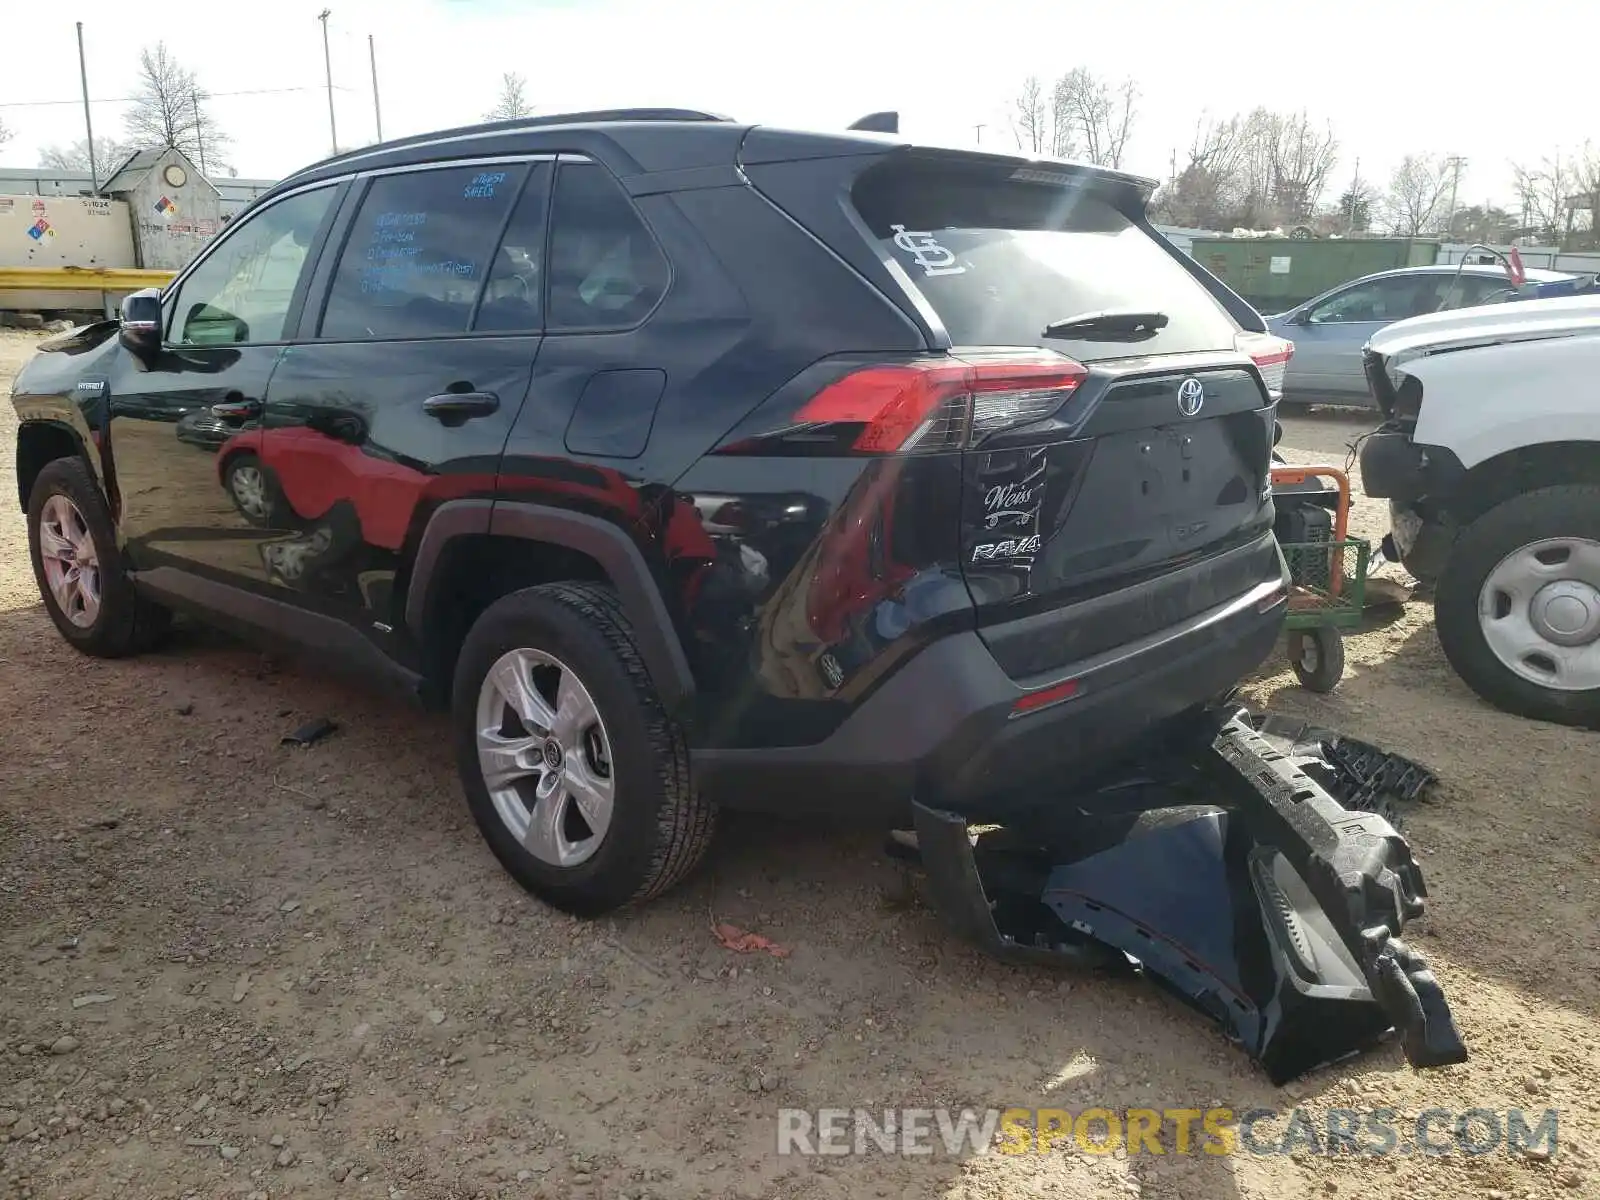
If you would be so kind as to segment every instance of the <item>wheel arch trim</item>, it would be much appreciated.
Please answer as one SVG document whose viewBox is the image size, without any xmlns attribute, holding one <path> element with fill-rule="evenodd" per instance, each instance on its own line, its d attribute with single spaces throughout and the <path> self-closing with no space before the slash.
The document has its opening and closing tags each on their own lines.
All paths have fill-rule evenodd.
<svg viewBox="0 0 1600 1200">
<path fill-rule="evenodd" d="M 663 701 L 671 708 L 695 694 L 694 678 L 675 624 L 655 578 L 633 538 L 616 524 L 584 513 L 530 503 L 460 499 L 442 504 L 430 519 L 419 541 L 406 596 L 404 617 L 409 634 L 420 644 L 424 639 L 437 569 L 448 543 L 461 536 L 488 535 L 559 546 L 593 558 L 617 590 L 623 610 L 637 637 L 640 654 Z"/>
</svg>

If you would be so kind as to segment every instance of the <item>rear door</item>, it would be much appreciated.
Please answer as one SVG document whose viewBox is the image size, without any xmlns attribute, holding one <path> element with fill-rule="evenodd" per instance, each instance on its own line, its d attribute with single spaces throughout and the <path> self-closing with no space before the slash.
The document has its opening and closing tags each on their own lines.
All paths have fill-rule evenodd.
<svg viewBox="0 0 1600 1200">
<path fill-rule="evenodd" d="M 395 581 L 433 510 L 450 499 L 492 496 L 498 459 L 525 398 L 542 335 L 541 270 L 551 162 L 524 160 L 451 164 L 378 173 L 360 184 L 349 205 L 355 209 L 318 272 L 313 294 L 326 300 L 308 307 L 299 341 L 285 353 L 271 381 L 259 444 L 272 502 L 272 537 L 261 550 L 269 582 L 306 607 L 347 619 L 384 638 L 399 627 Z"/>
<path fill-rule="evenodd" d="M 1218 302 L 1129 211 L 1127 199 L 1083 181 L 1069 186 L 945 167 L 936 160 L 908 166 L 893 159 L 861 175 L 853 201 L 879 251 L 948 336 L 953 354 L 964 361 L 1076 364 L 1080 379 L 1069 391 L 999 391 L 994 402 L 975 392 L 972 431 L 963 457 L 962 566 L 983 624 L 1092 598 L 1259 540 L 1272 519 L 1266 483 L 1270 454 L 1271 405 L 1258 372 L 1240 349 L 1240 329 Z M 1238 574 L 1212 573 L 1205 587 L 1181 589 L 1147 612 L 1119 613 L 1116 637 L 1128 640 L 1238 595 L 1263 577 L 1245 565 Z M 1052 324 L 1106 313 L 1122 315 L 1047 335 Z"/>
</svg>

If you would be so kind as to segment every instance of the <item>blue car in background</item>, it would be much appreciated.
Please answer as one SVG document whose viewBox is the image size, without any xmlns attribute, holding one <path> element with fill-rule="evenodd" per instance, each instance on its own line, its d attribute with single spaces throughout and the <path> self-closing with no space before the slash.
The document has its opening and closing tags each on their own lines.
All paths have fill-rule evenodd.
<svg viewBox="0 0 1600 1200">
<path fill-rule="evenodd" d="M 1285 376 L 1283 402 L 1290 405 L 1318 404 L 1375 408 L 1363 371 L 1363 347 L 1374 333 L 1395 321 L 1432 312 L 1519 300 L 1577 294 L 1596 289 L 1596 276 L 1527 268 L 1525 282 L 1516 286 L 1504 268 L 1494 264 L 1452 264 L 1398 269 L 1374 274 L 1340 285 L 1284 313 L 1266 318 L 1270 332 L 1293 342 L 1296 348 Z"/>
</svg>

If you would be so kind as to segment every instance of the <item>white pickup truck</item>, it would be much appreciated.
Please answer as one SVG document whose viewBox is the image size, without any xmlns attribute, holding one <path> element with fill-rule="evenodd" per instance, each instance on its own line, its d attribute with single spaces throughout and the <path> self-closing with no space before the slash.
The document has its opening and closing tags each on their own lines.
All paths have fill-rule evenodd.
<svg viewBox="0 0 1600 1200">
<path fill-rule="evenodd" d="M 1390 501 L 1391 531 L 1384 548 L 1420 580 L 1434 585 L 1437 635 L 1455 671 L 1482 697 L 1510 713 L 1567 724 L 1600 728 L 1600 294 L 1458 310 L 1403 320 L 1375 334 L 1365 347 L 1364 373 L 1386 421 L 1360 448 L 1365 494 Z"/>
</svg>

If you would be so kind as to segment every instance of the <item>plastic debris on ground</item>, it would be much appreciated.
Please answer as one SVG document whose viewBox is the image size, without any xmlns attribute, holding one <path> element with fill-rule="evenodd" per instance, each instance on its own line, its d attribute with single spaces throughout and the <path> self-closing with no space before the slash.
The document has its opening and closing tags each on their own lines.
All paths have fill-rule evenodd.
<svg viewBox="0 0 1600 1200">
<path fill-rule="evenodd" d="M 1006 807 L 1007 823 L 975 833 L 964 818 L 917 803 L 913 845 L 902 837 L 891 849 L 921 862 L 940 915 L 955 931 L 995 956 L 1013 963 L 1140 972 L 1213 1019 L 1279 1083 L 1397 1035 L 1412 1066 L 1432 1067 L 1465 1061 L 1467 1052 L 1440 988 L 1424 960 L 1400 939 L 1403 927 L 1423 913 L 1426 888 L 1409 846 L 1392 824 L 1397 806 L 1422 798 L 1435 778 L 1425 767 L 1376 747 L 1296 720 L 1223 706 L 1170 723 L 1125 760 L 1071 789 L 1048 785 Z"/>
</svg>

